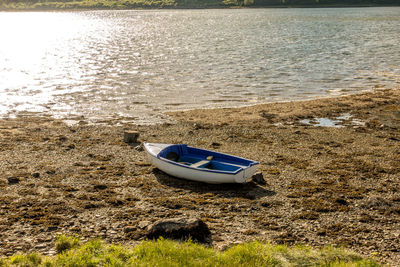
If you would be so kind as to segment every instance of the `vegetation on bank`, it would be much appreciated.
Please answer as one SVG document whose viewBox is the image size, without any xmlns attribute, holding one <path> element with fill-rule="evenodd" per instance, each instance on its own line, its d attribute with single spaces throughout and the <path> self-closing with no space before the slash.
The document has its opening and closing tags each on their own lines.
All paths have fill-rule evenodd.
<svg viewBox="0 0 400 267">
<path fill-rule="evenodd" d="M 364 259 L 353 253 L 340 248 L 327 247 L 319 250 L 315 250 L 305 246 L 288 247 L 284 245 L 273 245 L 265 243 L 253 242 L 234 246 L 223 252 L 188 241 L 182 242 L 160 239 L 156 241 L 144 241 L 132 248 L 116 245 L 109 245 L 98 239 L 82 244 L 77 237 L 59 236 L 56 242 L 56 249 L 58 253 L 56 256 L 46 256 L 36 253 L 21 255 L 15 255 L 5 259 L 0 259 L 0 266 L 127 266 L 380 266 L 377 262 L 371 259 Z"/>
<path fill-rule="evenodd" d="M 31 10 L 76 9 L 123 9 L 146 8 L 202 8 L 225 7 L 249 6 L 258 7 L 288 7 L 297 6 L 308 7 L 331 6 L 368 6 L 391 5 L 400 5 L 400 0 L 0 0 L 0 10 Z"/>
</svg>

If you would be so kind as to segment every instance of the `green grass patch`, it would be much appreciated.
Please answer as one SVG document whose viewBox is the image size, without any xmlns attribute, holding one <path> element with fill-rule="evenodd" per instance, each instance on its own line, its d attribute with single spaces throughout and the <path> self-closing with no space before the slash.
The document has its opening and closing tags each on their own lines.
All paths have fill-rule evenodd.
<svg viewBox="0 0 400 267">
<path fill-rule="evenodd" d="M 67 250 L 78 247 L 80 245 L 78 236 L 71 236 L 61 235 L 57 237 L 55 244 L 56 251 L 59 253 L 61 253 Z"/>
<path fill-rule="evenodd" d="M 328 247 L 318 250 L 313 249 L 307 246 L 296 246 L 290 247 L 283 245 L 272 245 L 268 243 L 252 242 L 234 246 L 222 252 L 190 241 L 180 242 L 162 239 L 155 241 L 144 241 L 132 248 L 119 245 L 108 244 L 98 239 L 84 243 L 80 243 L 77 237 L 59 236 L 56 242 L 57 255 L 49 257 L 36 253 L 21 255 L 16 255 L 0 260 L 0 266 L 127 266 L 226 266 L 351 266 L 380 266 L 375 260 L 363 258 L 356 254 L 341 248 Z"/>
</svg>

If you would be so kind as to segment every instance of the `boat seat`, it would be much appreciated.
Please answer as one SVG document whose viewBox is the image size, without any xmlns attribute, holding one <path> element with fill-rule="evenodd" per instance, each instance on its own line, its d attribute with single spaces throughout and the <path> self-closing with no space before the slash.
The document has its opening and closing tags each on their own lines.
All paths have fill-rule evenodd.
<svg viewBox="0 0 400 267">
<path fill-rule="evenodd" d="M 205 159 L 207 160 L 202 160 L 198 162 L 194 163 L 189 166 L 196 168 L 197 168 L 203 165 L 205 165 L 209 163 L 210 163 L 213 158 L 213 156 L 209 156 Z"/>
<path fill-rule="evenodd" d="M 197 168 L 203 165 L 205 165 L 209 163 L 211 161 L 205 160 L 201 160 L 203 161 L 200 161 L 196 163 L 189 165 L 192 167 Z"/>
</svg>

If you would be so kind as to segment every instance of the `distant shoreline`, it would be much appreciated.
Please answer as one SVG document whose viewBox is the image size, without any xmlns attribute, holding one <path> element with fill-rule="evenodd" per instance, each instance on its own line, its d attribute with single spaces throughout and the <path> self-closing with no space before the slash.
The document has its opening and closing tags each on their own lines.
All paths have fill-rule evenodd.
<svg viewBox="0 0 400 267">
<path fill-rule="evenodd" d="M 0 12 L 31 11 L 83 11 L 106 10 L 169 10 L 173 9 L 177 10 L 200 9 L 257 9 L 261 8 L 278 9 L 303 8 L 362 8 L 385 7 L 399 7 L 400 3 L 396 4 L 337 4 L 289 5 L 225 5 L 221 3 L 213 5 L 191 5 L 187 6 L 169 5 L 162 5 L 162 2 L 148 2 L 135 3 L 131 6 L 113 6 L 113 4 L 107 5 L 107 1 L 103 2 L 90 2 L 91 5 L 82 4 L 82 6 L 77 6 L 79 2 L 49 2 L 30 4 L 23 4 L 15 6 L 15 4 L 5 5 L 0 4 Z"/>
</svg>

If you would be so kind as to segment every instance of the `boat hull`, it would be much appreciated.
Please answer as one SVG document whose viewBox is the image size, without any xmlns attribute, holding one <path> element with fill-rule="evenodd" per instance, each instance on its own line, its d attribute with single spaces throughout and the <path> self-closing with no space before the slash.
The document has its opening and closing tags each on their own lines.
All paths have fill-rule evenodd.
<svg viewBox="0 0 400 267">
<path fill-rule="evenodd" d="M 194 181 L 202 182 L 214 184 L 229 183 L 244 183 L 250 179 L 256 171 L 258 163 L 254 162 L 248 166 L 241 166 L 238 170 L 234 172 L 222 171 L 211 170 L 203 168 L 194 168 L 168 160 L 164 158 L 160 157 L 160 152 L 164 149 L 173 145 L 162 144 L 158 144 L 146 143 L 145 148 L 148 154 L 149 159 L 153 165 L 164 172 L 168 174 L 179 178 L 186 179 Z M 209 152 L 218 155 L 225 155 L 225 154 L 213 152 Z M 235 157 L 229 156 L 233 158 Z"/>
</svg>

